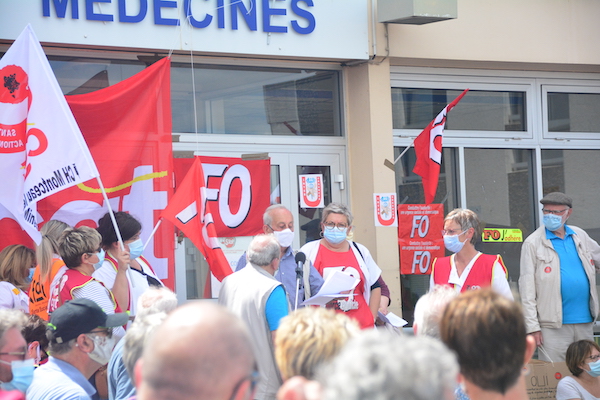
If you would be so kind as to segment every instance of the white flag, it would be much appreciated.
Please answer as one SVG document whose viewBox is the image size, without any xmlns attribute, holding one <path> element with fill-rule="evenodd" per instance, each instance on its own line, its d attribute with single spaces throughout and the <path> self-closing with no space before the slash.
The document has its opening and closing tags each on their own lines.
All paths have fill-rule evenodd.
<svg viewBox="0 0 600 400">
<path fill-rule="evenodd" d="M 98 172 L 87 146 L 41 46 L 30 25 L 28 25 L 0 60 L 0 171 L 3 183 L 0 192 L 0 202 L 28 234 L 38 243 L 42 240 L 37 227 L 36 203 L 47 196 L 98 176 Z"/>
</svg>

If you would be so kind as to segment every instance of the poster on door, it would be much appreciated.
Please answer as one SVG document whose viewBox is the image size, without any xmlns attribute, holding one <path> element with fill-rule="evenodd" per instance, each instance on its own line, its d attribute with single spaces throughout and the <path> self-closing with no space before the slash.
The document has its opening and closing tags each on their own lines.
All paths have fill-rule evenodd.
<svg viewBox="0 0 600 400">
<path fill-rule="evenodd" d="M 396 210 L 396 193 L 374 193 L 374 224 L 379 227 L 384 226 L 390 226 L 394 227 L 398 226 L 398 222 Z"/>
<path fill-rule="evenodd" d="M 323 178 L 323 174 L 306 174 L 304 175 L 299 175 L 299 182 L 300 204 L 300 208 L 324 208 L 324 201 Z"/>
<path fill-rule="evenodd" d="M 400 266 L 401 274 L 414 274 L 423 275 L 431 273 L 431 265 L 433 260 L 438 257 L 445 257 L 444 246 L 442 233 L 444 214 L 443 204 L 431 204 L 427 205 L 419 204 L 403 204 L 398 206 L 398 240 L 400 255 Z"/>
</svg>

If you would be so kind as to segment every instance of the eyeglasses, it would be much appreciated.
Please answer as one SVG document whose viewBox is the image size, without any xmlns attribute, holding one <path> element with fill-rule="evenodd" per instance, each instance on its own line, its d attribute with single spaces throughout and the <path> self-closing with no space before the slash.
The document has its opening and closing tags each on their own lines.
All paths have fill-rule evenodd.
<svg viewBox="0 0 600 400">
<path fill-rule="evenodd" d="M 93 255 L 101 252 L 102 248 L 100 247 L 96 250 L 95 250 L 87 252 L 87 254 Z"/>
<path fill-rule="evenodd" d="M 20 358 L 22 359 L 20 360 L 25 360 L 26 354 L 28 353 L 24 352 L 0 352 L 0 355 L 7 355 L 16 356 Z"/>
<path fill-rule="evenodd" d="M 597 355 L 593 355 L 586 358 L 593 360 L 591 361 L 598 361 L 596 360 L 600 359 L 600 354 L 595 354 Z"/>
<path fill-rule="evenodd" d="M 333 222 L 325 222 L 324 225 L 326 228 L 327 229 L 333 229 L 336 227 L 339 229 L 347 229 L 348 227 L 348 225 L 344 223 L 337 223 L 337 224 Z"/>
<path fill-rule="evenodd" d="M 250 385 L 249 389 L 245 394 L 244 399 L 251 399 L 254 393 L 256 387 L 260 379 L 259 371 L 255 369 L 250 375 L 243 378 L 234 386 L 233 393 L 229 400 L 234 400 L 243 383 L 248 380 L 250 381 Z"/>
<path fill-rule="evenodd" d="M 111 328 L 107 328 L 103 329 L 99 329 L 93 330 L 87 333 L 105 333 L 106 335 L 106 337 L 111 338 L 113 333 L 113 329 Z"/>
<path fill-rule="evenodd" d="M 468 230 L 462 231 L 459 229 L 455 230 L 451 229 L 449 230 L 443 230 L 441 231 L 442 235 L 447 235 L 452 236 L 465 233 Z"/>
<path fill-rule="evenodd" d="M 565 208 L 567 209 L 560 210 L 556 210 L 542 209 L 543 214 L 547 214 L 560 215 L 562 214 L 570 208 Z"/>
</svg>

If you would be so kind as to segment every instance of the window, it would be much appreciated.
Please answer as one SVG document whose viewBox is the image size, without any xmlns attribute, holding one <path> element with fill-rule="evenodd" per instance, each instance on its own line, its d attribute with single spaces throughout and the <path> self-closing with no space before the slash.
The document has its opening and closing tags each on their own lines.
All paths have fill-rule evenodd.
<svg viewBox="0 0 600 400">
<path fill-rule="evenodd" d="M 526 102 L 526 92 L 505 91 L 470 90 L 457 106 L 453 108 L 447 119 L 446 130 L 508 131 L 527 131 L 525 106 Z M 422 129 L 433 120 L 445 106 L 461 94 L 462 90 L 429 89 L 409 88 L 392 88 L 393 125 L 394 129 Z"/>
<path fill-rule="evenodd" d="M 328 71 L 292 69 L 258 68 L 235 66 L 219 66 L 197 65 L 192 69 L 189 64 L 173 64 L 171 74 L 172 85 L 173 131 L 179 133 L 195 133 L 274 135 L 320 136 L 341 136 L 339 118 L 338 71 Z"/>
</svg>

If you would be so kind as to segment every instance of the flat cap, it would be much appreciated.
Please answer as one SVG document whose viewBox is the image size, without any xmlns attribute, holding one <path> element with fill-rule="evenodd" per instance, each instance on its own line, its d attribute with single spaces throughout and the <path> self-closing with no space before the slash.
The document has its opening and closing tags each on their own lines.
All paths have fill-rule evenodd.
<svg viewBox="0 0 600 400">
<path fill-rule="evenodd" d="M 572 208 L 572 198 L 561 192 L 552 192 L 545 195 L 539 202 L 544 205 L 546 204 L 553 205 L 565 205 Z"/>
</svg>

